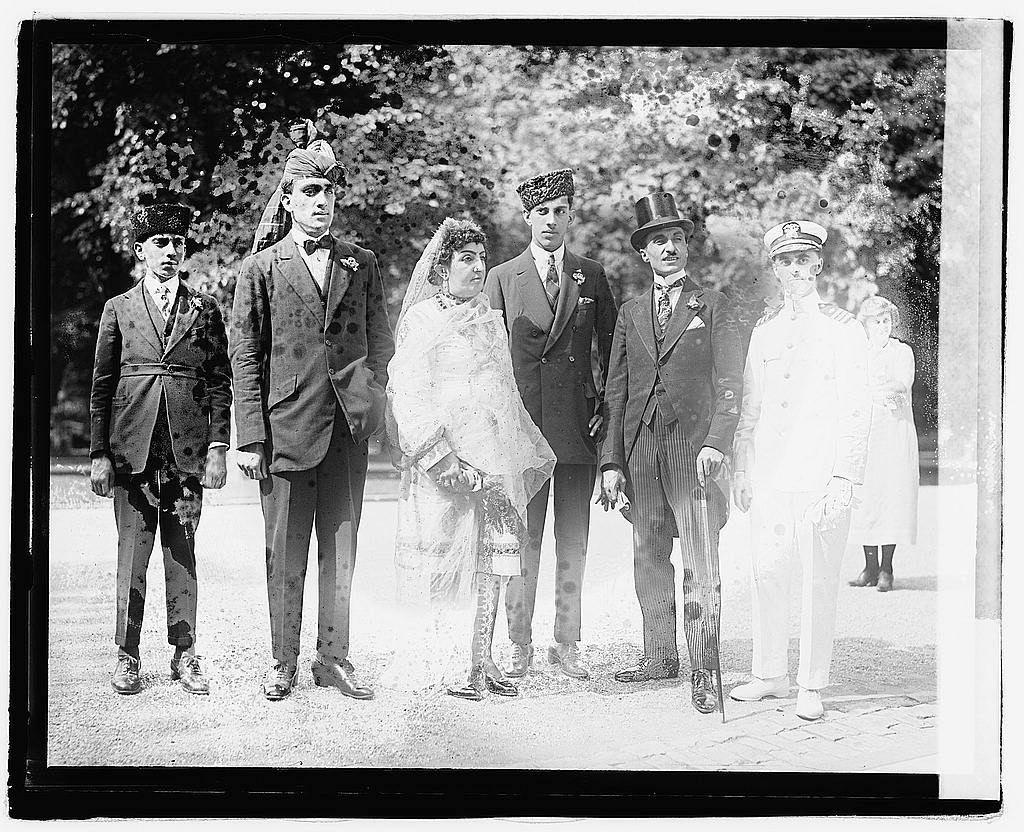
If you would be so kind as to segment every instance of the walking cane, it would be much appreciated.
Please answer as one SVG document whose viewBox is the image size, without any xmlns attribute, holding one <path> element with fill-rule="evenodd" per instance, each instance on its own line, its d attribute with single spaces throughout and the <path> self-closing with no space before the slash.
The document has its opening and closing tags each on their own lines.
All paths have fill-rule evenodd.
<svg viewBox="0 0 1024 832">
<path fill-rule="evenodd" d="M 720 634 L 721 604 L 721 593 L 720 588 L 715 606 L 715 636 L 716 654 L 715 671 L 716 675 L 718 704 L 723 724 L 727 721 L 724 710 L 724 700 L 721 669 Z M 705 483 L 703 499 L 699 500 L 701 516 L 706 534 L 705 541 L 710 545 L 711 536 L 710 523 L 708 515 L 709 486 L 714 487 L 714 483 Z M 722 580 L 719 574 L 719 587 Z"/>
</svg>

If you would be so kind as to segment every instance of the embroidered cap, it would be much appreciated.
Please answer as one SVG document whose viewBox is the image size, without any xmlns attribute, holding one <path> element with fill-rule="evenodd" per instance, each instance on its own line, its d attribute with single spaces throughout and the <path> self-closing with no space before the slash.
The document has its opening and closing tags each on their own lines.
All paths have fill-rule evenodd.
<svg viewBox="0 0 1024 832">
<path fill-rule="evenodd" d="M 574 193 L 574 181 L 571 169 L 560 169 L 535 176 L 519 184 L 516 188 L 524 209 L 528 212 L 541 203 L 562 196 L 572 197 Z"/>
<path fill-rule="evenodd" d="M 193 209 L 185 205 L 179 204 L 155 204 L 139 209 L 131 218 L 131 228 L 133 236 L 136 242 L 143 242 L 150 237 L 159 234 L 172 234 L 187 236 Z"/>
<path fill-rule="evenodd" d="M 765 246 L 768 250 L 769 258 L 785 253 L 803 250 L 821 250 L 827 238 L 827 233 L 826 229 L 814 222 L 803 220 L 790 220 L 774 226 L 765 233 L 763 240 Z"/>
</svg>

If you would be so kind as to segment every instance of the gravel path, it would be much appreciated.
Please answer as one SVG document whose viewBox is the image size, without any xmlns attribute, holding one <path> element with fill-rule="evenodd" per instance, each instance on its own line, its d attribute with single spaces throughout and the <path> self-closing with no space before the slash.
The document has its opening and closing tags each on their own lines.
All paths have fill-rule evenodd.
<svg viewBox="0 0 1024 832">
<path fill-rule="evenodd" d="M 109 503 L 66 484 L 54 494 L 75 492 L 78 508 L 52 508 L 50 518 L 50 689 L 48 735 L 49 765 L 269 765 L 290 766 L 559 767 L 560 760 L 591 758 L 598 769 L 646 742 L 685 736 L 687 743 L 723 730 L 719 716 L 702 717 L 690 707 L 688 678 L 626 687 L 609 677 L 639 655 L 640 615 L 632 584 L 631 527 L 617 515 L 593 514 L 584 598 L 583 653 L 593 675 L 589 682 L 574 682 L 538 664 L 521 685 L 522 697 L 470 703 L 437 694 L 412 694 L 379 688 L 372 702 L 356 702 L 312 685 L 308 664 L 315 644 L 315 567 L 308 571 L 299 687 L 288 700 L 272 704 L 262 697 L 259 683 L 270 661 L 262 521 L 249 484 L 234 480 L 206 505 L 199 531 L 199 650 L 213 685 L 210 697 L 189 696 L 168 678 L 171 649 L 164 641 L 162 564 L 156 555 L 150 565 L 149 601 L 142 642 L 143 692 L 133 697 L 116 696 L 108 684 L 116 660 L 113 639 L 115 525 Z M 923 488 L 920 544 L 896 552 L 897 590 L 888 594 L 842 586 L 831 696 L 837 704 L 914 694 L 935 699 L 936 488 Z M 386 499 L 393 484 L 383 480 L 365 509 L 353 595 L 351 656 L 362 680 L 374 685 L 392 650 L 394 501 Z M 745 679 L 751 652 L 746 519 L 737 513 L 722 534 L 723 617 L 722 654 L 726 690 Z M 553 581 L 541 581 L 534 635 L 541 658 L 553 623 Z M 774 708 L 727 703 L 731 730 L 769 718 L 799 720 Z M 848 548 L 843 580 L 859 572 L 859 548 Z M 507 633 L 500 615 L 495 641 L 500 658 L 507 656 Z M 552 540 L 546 540 L 541 574 L 553 575 Z M 675 761 L 679 768 L 702 766 L 697 756 Z M 791 672 L 795 678 L 796 640 L 791 643 Z"/>
</svg>

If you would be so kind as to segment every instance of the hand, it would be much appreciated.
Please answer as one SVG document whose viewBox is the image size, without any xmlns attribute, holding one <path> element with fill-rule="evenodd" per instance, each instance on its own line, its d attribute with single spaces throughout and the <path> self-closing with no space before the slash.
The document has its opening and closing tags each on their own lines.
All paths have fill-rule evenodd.
<svg viewBox="0 0 1024 832">
<path fill-rule="evenodd" d="M 458 479 L 461 471 L 460 460 L 454 452 L 450 452 L 429 468 L 427 472 L 435 481 L 439 487 L 443 488 L 450 489 Z"/>
<path fill-rule="evenodd" d="M 852 483 L 844 478 L 833 475 L 826 486 L 823 509 L 823 518 L 834 518 L 850 507 L 852 499 Z"/>
<path fill-rule="evenodd" d="M 602 486 L 601 491 L 595 503 L 602 505 L 605 511 L 614 508 L 618 502 L 623 491 L 626 481 L 622 471 L 617 468 L 610 468 L 602 473 Z"/>
<path fill-rule="evenodd" d="M 264 447 L 261 441 L 243 446 L 238 449 L 236 462 L 239 468 L 247 478 L 261 480 L 268 476 L 268 471 L 264 453 Z"/>
<path fill-rule="evenodd" d="M 752 485 L 749 479 L 744 472 L 737 472 L 733 478 L 732 489 L 733 499 L 737 507 L 744 513 L 748 511 L 752 503 L 753 495 Z"/>
<path fill-rule="evenodd" d="M 604 417 L 599 413 L 595 413 L 591 418 L 589 422 L 589 435 L 592 437 L 596 437 L 602 428 L 604 421 Z"/>
<path fill-rule="evenodd" d="M 202 484 L 204 488 L 219 489 L 226 484 L 226 447 L 220 446 L 208 449 L 204 474 Z"/>
<path fill-rule="evenodd" d="M 705 487 L 707 477 L 713 477 L 719 469 L 724 459 L 724 455 L 721 451 L 709 446 L 703 446 L 698 454 L 696 462 L 698 480 L 701 487 Z"/>
<path fill-rule="evenodd" d="M 91 462 L 90 482 L 92 491 L 100 497 L 112 497 L 112 489 L 114 481 L 114 469 L 113 464 L 109 457 L 104 455 L 93 458 Z"/>
</svg>

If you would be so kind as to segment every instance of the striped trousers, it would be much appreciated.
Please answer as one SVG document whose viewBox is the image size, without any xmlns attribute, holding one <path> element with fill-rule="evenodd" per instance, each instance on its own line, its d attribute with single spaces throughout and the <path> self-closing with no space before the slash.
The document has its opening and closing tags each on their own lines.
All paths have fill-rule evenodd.
<svg viewBox="0 0 1024 832">
<path fill-rule="evenodd" d="M 727 505 L 717 486 L 709 484 L 710 495 L 697 483 L 696 450 L 686 438 L 678 421 L 666 424 L 659 407 L 649 425 L 641 426 L 628 463 L 630 483 L 633 491 L 634 561 L 635 586 L 643 617 L 644 655 L 654 658 L 677 658 L 675 576 L 671 558 L 674 535 L 679 537 L 683 570 L 683 627 L 686 638 L 691 669 L 717 669 L 721 606 L 721 589 L 718 554 L 719 532 L 725 521 Z"/>
</svg>

